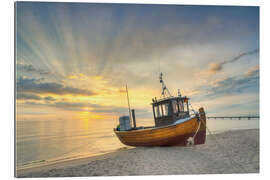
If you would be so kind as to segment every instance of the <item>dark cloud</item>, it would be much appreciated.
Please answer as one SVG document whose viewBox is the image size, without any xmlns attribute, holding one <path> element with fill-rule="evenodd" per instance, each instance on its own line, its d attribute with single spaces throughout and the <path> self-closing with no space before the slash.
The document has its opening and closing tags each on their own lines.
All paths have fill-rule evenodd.
<svg viewBox="0 0 270 180">
<path fill-rule="evenodd" d="M 56 103 L 49 104 L 49 106 L 62 109 L 72 111 L 83 111 L 83 108 L 89 106 L 89 104 L 85 103 L 81 103 L 65 102 L 54 102 Z"/>
<path fill-rule="evenodd" d="M 96 94 L 91 91 L 83 89 L 75 88 L 67 86 L 64 86 L 63 84 L 52 82 L 42 82 L 42 80 L 40 79 L 29 78 L 19 77 L 17 81 L 17 90 L 18 92 L 27 93 L 38 93 L 40 94 L 45 93 L 49 93 L 61 95 L 67 94 L 78 95 L 83 95 L 88 96 L 93 95 Z"/>
<path fill-rule="evenodd" d="M 243 93 L 252 92 L 259 92 L 259 73 L 255 73 L 252 71 L 253 73 L 247 73 L 250 75 L 245 74 L 239 77 L 229 77 L 225 79 L 219 81 L 214 84 L 216 85 L 208 86 L 202 86 L 197 89 L 199 89 L 203 91 L 199 94 L 191 97 L 197 101 L 209 98 L 215 98 L 227 95 L 239 94 Z"/>
<path fill-rule="evenodd" d="M 225 61 L 220 63 L 211 63 L 209 68 L 208 72 L 212 74 L 215 74 L 223 69 L 223 65 L 230 63 L 236 62 L 237 61 L 242 58 L 242 57 L 251 55 L 255 54 L 259 52 L 259 49 L 256 49 L 254 50 L 242 53 L 235 57 L 230 60 Z"/>
<path fill-rule="evenodd" d="M 32 94 L 28 94 L 21 93 L 17 94 L 17 99 L 22 100 L 20 99 L 29 100 L 42 100 L 42 97 Z"/>
<path fill-rule="evenodd" d="M 255 54 L 259 52 L 259 49 L 256 49 L 254 50 L 242 53 L 239 55 L 230 60 L 226 61 L 225 60 L 222 64 L 221 62 L 222 65 L 225 64 L 234 62 L 245 56 L 251 55 Z"/>
<path fill-rule="evenodd" d="M 56 99 L 50 96 L 48 96 L 43 99 L 46 101 L 56 101 Z"/>
<path fill-rule="evenodd" d="M 34 94 L 18 93 L 16 97 L 17 100 L 44 100 L 48 102 L 52 101 L 56 101 L 56 99 L 50 96 L 44 97 L 44 98 L 40 96 Z"/>
<path fill-rule="evenodd" d="M 35 68 L 33 65 L 21 63 L 17 63 L 16 66 L 17 66 L 17 70 L 29 73 L 33 73 L 41 75 L 47 75 L 52 74 L 48 71 L 46 71 L 42 69 Z"/>
<path fill-rule="evenodd" d="M 254 88 L 258 88 L 259 82 L 259 78 L 255 76 L 252 76 L 248 77 L 243 77 L 239 79 L 233 78 L 228 78 L 222 81 L 218 82 L 218 86 L 217 87 L 213 87 L 210 91 L 214 95 L 228 94 L 232 94 L 244 92 L 250 91 L 254 89 Z"/>
</svg>

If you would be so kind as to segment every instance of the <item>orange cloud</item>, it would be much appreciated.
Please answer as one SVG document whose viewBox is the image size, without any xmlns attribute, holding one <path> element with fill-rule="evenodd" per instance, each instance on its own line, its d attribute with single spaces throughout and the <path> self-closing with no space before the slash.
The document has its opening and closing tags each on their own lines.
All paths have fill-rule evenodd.
<svg viewBox="0 0 270 180">
<path fill-rule="evenodd" d="M 259 65 L 255 65 L 257 66 L 254 66 L 249 69 L 248 70 L 245 74 L 247 76 L 252 76 L 256 74 L 257 73 L 259 73 Z"/>
<path fill-rule="evenodd" d="M 220 71 L 222 70 L 222 65 L 218 63 L 211 63 L 209 66 L 208 72 L 210 73 L 208 74 L 215 74 Z"/>
</svg>

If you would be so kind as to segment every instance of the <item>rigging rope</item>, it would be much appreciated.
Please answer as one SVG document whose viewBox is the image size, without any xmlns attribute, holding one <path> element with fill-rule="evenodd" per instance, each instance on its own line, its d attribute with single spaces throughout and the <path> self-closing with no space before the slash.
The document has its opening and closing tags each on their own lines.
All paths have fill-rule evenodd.
<svg viewBox="0 0 270 180">
<path fill-rule="evenodd" d="M 197 129 L 194 135 L 192 136 L 194 137 L 189 137 L 187 141 L 187 143 L 193 145 L 194 143 L 194 139 L 196 136 L 200 128 L 201 122 L 200 120 L 199 123 L 199 124 Z"/>
</svg>

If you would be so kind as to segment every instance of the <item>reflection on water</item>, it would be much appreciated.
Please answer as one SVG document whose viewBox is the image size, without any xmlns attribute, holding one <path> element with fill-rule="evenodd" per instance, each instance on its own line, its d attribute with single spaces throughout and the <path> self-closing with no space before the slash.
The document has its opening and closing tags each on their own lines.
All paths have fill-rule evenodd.
<svg viewBox="0 0 270 180">
<path fill-rule="evenodd" d="M 86 120 L 58 120 L 54 121 L 17 121 L 17 166 L 20 167 L 27 166 L 36 162 L 48 162 L 50 161 L 68 158 L 76 158 L 84 156 L 90 156 L 110 152 L 125 146 L 117 138 L 113 133 L 113 129 L 118 124 L 117 120 L 100 120 L 96 121 Z M 207 121 L 208 127 L 212 132 L 220 132 L 228 130 L 243 129 L 259 128 L 259 119 L 251 120 L 231 120 L 211 119 Z M 138 126 L 143 125 L 153 125 L 153 120 L 145 121 L 138 121 Z"/>
<path fill-rule="evenodd" d="M 103 120 L 103 121 L 77 120 L 59 120 L 55 121 L 17 121 L 17 165 L 20 166 L 25 165 L 31 162 L 38 162 L 44 160 L 62 159 L 62 158 L 86 155 L 93 155 L 111 151 L 124 146 L 114 137 L 113 128 L 117 122 Z"/>
</svg>

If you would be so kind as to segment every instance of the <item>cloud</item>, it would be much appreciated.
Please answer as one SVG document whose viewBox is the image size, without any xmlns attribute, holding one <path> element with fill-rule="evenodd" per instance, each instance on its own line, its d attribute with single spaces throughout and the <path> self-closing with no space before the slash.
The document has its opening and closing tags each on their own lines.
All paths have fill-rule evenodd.
<svg viewBox="0 0 270 180">
<path fill-rule="evenodd" d="M 46 71 L 42 69 L 38 69 L 33 66 L 33 65 L 22 63 L 17 63 L 16 66 L 18 71 L 26 72 L 29 73 L 33 73 L 41 75 L 47 75 L 52 74 L 48 71 Z"/>
<path fill-rule="evenodd" d="M 254 50 L 242 53 L 235 57 L 229 60 L 221 62 L 222 63 L 210 63 L 209 68 L 208 70 L 209 74 L 215 74 L 223 69 L 223 66 L 226 64 L 233 63 L 237 61 L 242 58 L 242 57 L 251 55 L 255 54 L 259 52 L 259 49 L 256 49 Z"/>
<path fill-rule="evenodd" d="M 50 96 L 47 96 L 43 98 L 43 97 L 33 94 L 25 93 L 18 93 L 16 97 L 17 100 L 45 100 L 47 102 L 56 101 L 56 99 Z"/>
<path fill-rule="evenodd" d="M 87 112 L 103 115 L 118 115 L 116 116 L 124 115 L 128 115 L 128 108 L 126 107 L 109 106 L 105 106 L 98 104 L 89 103 L 81 102 L 49 102 L 45 103 L 29 101 L 27 101 L 22 104 L 33 106 L 50 107 L 68 111 Z M 152 112 L 149 112 L 148 110 L 140 108 L 136 108 L 136 117 L 152 117 Z"/>
<path fill-rule="evenodd" d="M 121 114 L 128 113 L 128 109 L 127 108 L 111 106 L 104 106 L 97 104 L 88 103 L 82 102 L 76 103 L 78 102 L 60 102 L 44 103 L 29 101 L 28 101 L 23 104 L 29 105 L 40 106 L 44 106 L 56 108 L 64 110 L 73 111 L 81 111 L 85 112 L 85 111 L 97 113 L 102 114 Z"/>
<path fill-rule="evenodd" d="M 17 94 L 16 98 L 20 100 L 24 99 L 25 100 L 42 100 L 42 97 L 32 94 L 28 94 L 21 93 Z"/>
<path fill-rule="evenodd" d="M 54 102 L 56 103 L 49 104 L 49 106 L 58 108 L 68 110 L 78 111 L 82 111 L 84 107 L 90 106 L 89 105 L 89 103 L 81 103 L 65 102 Z"/>
<path fill-rule="evenodd" d="M 211 74 L 216 74 L 217 72 L 222 70 L 222 65 L 217 63 L 212 63 L 211 62 L 210 67 L 208 72 Z"/>
<path fill-rule="evenodd" d="M 56 101 L 56 99 L 50 96 L 48 96 L 44 98 L 44 100 L 49 102 L 50 101 Z"/>
<path fill-rule="evenodd" d="M 249 76 L 245 75 L 238 77 L 228 77 L 215 82 L 214 84 L 210 85 L 210 84 L 199 87 L 201 91 L 200 95 L 196 95 L 192 98 L 198 101 L 199 100 L 210 98 L 215 98 L 223 96 L 238 94 L 245 93 L 249 93 L 254 92 L 259 93 L 259 75 L 255 73 L 249 73 Z"/>
<path fill-rule="evenodd" d="M 217 45 L 221 42 L 239 42 L 238 40 L 254 34 L 258 28 L 256 25 L 256 19 L 247 19 L 248 14 L 259 11 L 257 7 L 242 8 L 236 7 L 232 8 L 226 7 L 209 7 L 205 6 L 197 7 L 156 5 L 150 6 L 138 5 L 101 5 L 87 4 L 78 10 L 76 7 L 65 4 L 52 5 L 38 4 L 34 6 L 28 6 L 22 3 L 17 10 L 23 14 L 18 17 L 19 34 L 22 38 L 24 43 L 22 47 L 30 47 L 23 51 L 23 55 L 28 57 L 34 62 L 40 62 L 53 72 L 64 75 L 71 71 L 82 72 L 85 68 L 89 72 L 94 72 L 98 74 L 105 73 L 111 74 L 113 68 L 119 69 L 118 64 L 126 64 L 142 62 L 153 60 L 154 61 L 176 47 L 179 49 L 188 49 L 195 46 L 199 47 L 211 44 Z M 35 6 L 41 8 L 40 16 L 36 16 Z M 216 28 L 221 26 L 222 30 Z M 35 53 L 37 57 L 32 57 Z M 30 48 L 32 52 L 28 52 Z"/>
<path fill-rule="evenodd" d="M 23 77 L 19 77 L 17 81 L 17 90 L 18 92 L 29 93 L 35 93 L 44 94 L 48 93 L 60 95 L 68 94 L 75 95 L 79 95 L 90 96 L 96 94 L 93 92 L 88 90 L 65 86 L 63 84 L 52 82 L 41 82 L 42 79 L 27 78 Z"/>
<path fill-rule="evenodd" d="M 255 54 L 259 52 L 259 49 L 256 49 L 254 50 L 242 53 L 239 55 L 230 60 L 226 61 L 225 60 L 222 64 L 221 62 L 222 65 L 225 64 L 234 62 L 245 56 L 251 55 Z"/>
<path fill-rule="evenodd" d="M 77 74 L 82 73 L 88 76 L 101 75 L 109 82 L 105 87 L 121 87 L 128 82 L 130 89 L 140 87 L 157 89 L 159 86 L 157 72 L 160 59 L 162 71 L 168 74 L 168 88 L 179 86 L 184 88 L 193 89 L 194 85 L 201 86 L 201 81 L 197 80 L 196 73 L 201 71 L 201 67 L 209 63 L 212 57 L 218 57 L 223 61 L 227 55 L 245 48 L 247 42 L 252 42 L 255 47 L 259 40 L 259 7 L 239 7 L 183 6 L 151 5 L 147 6 L 141 5 L 116 5 L 86 4 L 82 7 L 59 3 L 53 5 L 49 3 L 41 3 L 33 5 L 21 3 L 18 9 L 17 23 L 19 28 L 17 33 L 18 59 L 26 59 L 29 64 L 50 71 L 54 77 L 48 76 L 53 79 L 49 82 L 35 80 L 26 85 L 22 84 L 19 88 L 29 93 L 44 93 L 48 92 L 56 94 L 70 93 L 75 94 L 82 89 L 71 90 L 72 87 L 89 87 L 97 89 L 103 88 L 103 84 L 97 87 L 98 83 L 92 81 L 78 82 L 85 78 L 80 76 L 67 76 L 71 73 Z M 222 70 L 224 64 L 210 65 L 210 72 L 216 73 Z M 33 67 L 27 66 L 23 72 L 31 72 L 30 77 L 34 78 L 35 73 Z M 90 110 L 94 110 L 103 110 L 102 107 Z M 100 90 L 99 93 L 108 93 Z M 110 111 L 105 107 L 104 111 Z M 231 58 L 233 60 L 241 57 Z M 88 82 L 92 83 L 84 86 Z M 61 107 L 61 103 L 56 106 Z"/>
<path fill-rule="evenodd" d="M 83 111 L 83 108 L 87 106 L 89 104 L 84 103 L 80 103 L 66 102 L 61 102 L 43 103 L 39 102 L 27 101 L 28 102 L 24 102 L 23 104 L 36 106 L 46 107 L 44 106 L 48 107 L 52 107 L 65 110 L 72 111 Z"/>
<path fill-rule="evenodd" d="M 192 102 L 192 106 L 196 109 L 200 107 L 205 107 L 206 112 L 210 115 L 221 115 L 219 116 L 228 115 L 233 115 L 231 116 L 238 115 L 259 114 L 259 94 L 257 93 L 243 93 L 241 94 L 233 94 L 221 96 L 214 98 L 208 98 L 200 101 L 194 102 Z"/>
<path fill-rule="evenodd" d="M 259 75 L 259 65 L 255 65 L 257 66 L 254 66 L 248 70 L 245 74 L 247 76 L 252 76 Z"/>
</svg>

